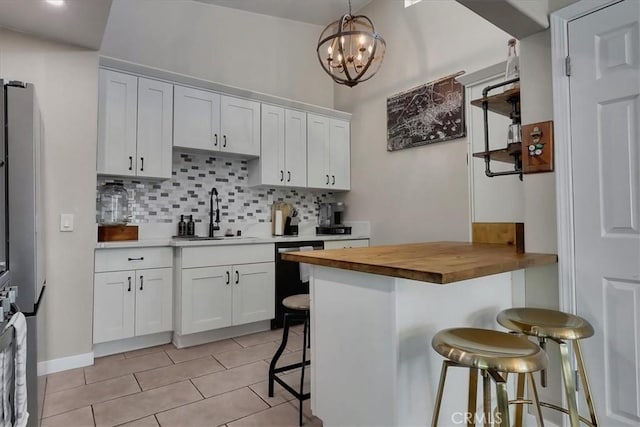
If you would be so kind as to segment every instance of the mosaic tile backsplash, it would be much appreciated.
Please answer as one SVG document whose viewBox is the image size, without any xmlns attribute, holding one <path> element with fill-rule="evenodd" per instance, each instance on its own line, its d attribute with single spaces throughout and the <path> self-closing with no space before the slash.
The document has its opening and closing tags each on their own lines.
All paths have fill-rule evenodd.
<svg viewBox="0 0 640 427">
<path fill-rule="evenodd" d="M 248 224 L 270 222 L 271 214 L 270 197 L 275 201 L 282 201 L 291 203 L 298 209 L 301 222 L 317 222 L 318 203 L 335 201 L 332 193 L 324 193 L 305 189 L 259 188 L 248 187 L 248 169 L 247 160 L 218 157 L 205 154 L 189 154 L 174 152 L 172 179 L 164 181 L 149 181 L 132 178 L 116 178 L 98 177 L 97 195 L 102 184 L 119 181 L 130 192 L 129 206 L 132 224 L 161 223 L 178 223 L 181 214 L 193 216 L 195 222 L 209 223 L 209 204 L 211 188 L 216 187 L 219 193 L 220 217 L 222 223 L 237 223 Z"/>
</svg>

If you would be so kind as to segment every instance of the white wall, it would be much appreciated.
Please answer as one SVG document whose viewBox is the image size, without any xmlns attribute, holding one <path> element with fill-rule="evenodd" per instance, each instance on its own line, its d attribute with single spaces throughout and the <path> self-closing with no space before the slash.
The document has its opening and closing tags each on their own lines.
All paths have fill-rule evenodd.
<svg viewBox="0 0 640 427">
<path fill-rule="evenodd" d="M 40 361 L 90 352 L 92 339 L 93 251 L 95 239 L 95 202 L 96 168 L 95 163 L 97 124 L 97 66 L 98 56 L 96 52 L 43 40 L 0 28 L 0 77 L 30 82 L 35 85 L 45 127 L 43 153 L 46 241 L 45 249 L 47 278 L 44 308 L 44 350 L 39 355 Z M 75 214 L 75 232 L 59 233 L 59 216 L 62 212 Z"/>
<path fill-rule="evenodd" d="M 393 152 L 386 152 L 386 99 L 394 94 L 462 70 L 472 72 L 504 60 L 508 35 L 458 3 L 425 1 L 405 9 L 400 1 L 376 0 L 360 12 L 370 17 L 387 43 L 387 52 L 380 71 L 372 79 L 353 88 L 335 86 L 335 108 L 353 113 L 351 125 L 352 143 L 351 163 L 352 191 L 342 197 L 347 205 L 347 220 L 371 220 L 373 244 L 445 240 L 468 240 L 470 216 L 466 138 Z"/>
<path fill-rule="evenodd" d="M 331 79 L 323 72 L 317 59 L 315 47 L 323 27 L 192 1 L 114 0 L 100 54 L 254 91 L 333 108 L 333 91 Z"/>
</svg>

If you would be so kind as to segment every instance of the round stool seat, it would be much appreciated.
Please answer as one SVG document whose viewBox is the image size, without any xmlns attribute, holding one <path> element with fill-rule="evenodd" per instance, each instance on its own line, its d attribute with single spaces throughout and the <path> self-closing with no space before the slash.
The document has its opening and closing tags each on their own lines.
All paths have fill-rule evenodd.
<svg viewBox="0 0 640 427">
<path fill-rule="evenodd" d="M 575 340 L 590 337 L 594 335 L 594 330 L 591 324 L 586 320 L 578 316 L 554 310 L 535 308 L 520 307 L 522 308 L 512 308 L 504 310 L 498 314 L 497 319 L 499 324 L 510 330 L 541 338 L 550 338 L 560 340 Z"/>
<path fill-rule="evenodd" d="M 310 301 L 309 294 L 296 294 L 298 295 L 293 295 L 286 298 L 282 301 L 283 306 L 289 309 L 294 310 L 300 310 L 302 311 L 310 309 Z"/>
<path fill-rule="evenodd" d="M 470 367 L 495 370 L 500 372 L 521 373 L 535 372 L 545 368 L 548 362 L 548 358 L 545 351 L 535 344 L 520 336 L 492 330 L 473 328 L 453 328 L 440 331 L 432 338 L 432 346 L 439 354 L 452 361 Z"/>
</svg>

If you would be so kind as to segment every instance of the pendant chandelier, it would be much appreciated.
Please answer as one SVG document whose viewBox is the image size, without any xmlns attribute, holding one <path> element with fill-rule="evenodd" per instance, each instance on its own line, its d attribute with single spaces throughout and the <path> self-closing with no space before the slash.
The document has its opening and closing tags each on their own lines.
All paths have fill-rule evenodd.
<svg viewBox="0 0 640 427">
<path fill-rule="evenodd" d="M 349 12 L 327 26 L 323 31 L 319 39 L 317 50 L 318 58 L 325 72 L 330 75 L 335 82 L 352 87 L 359 83 L 370 79 L 379 69 L 383 59 L 386 48 L 386 44 L 383 38 L 377 33 L 371 20 L 363 15 L 352 16 L 351 0 L 349 0 Z"/>
</svg>

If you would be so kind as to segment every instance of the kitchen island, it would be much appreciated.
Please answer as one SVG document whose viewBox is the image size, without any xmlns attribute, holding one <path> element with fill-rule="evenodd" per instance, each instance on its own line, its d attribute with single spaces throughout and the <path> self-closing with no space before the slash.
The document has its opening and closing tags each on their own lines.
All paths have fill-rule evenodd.
<svg viewBox="0 0 640 427">
<path fill-rule="evenodd" d="M 508 245 L 449 242 L 438 242 L 287 254 L 285 259 L 311 264 L 311 333 L 313 360 L 311 367 L 311 402 L 313 413 L 322 419 L 325 426 L 405 426 L 426 425 L 430 423 L 442 359 L 431 347 L 431 338 L 441 329 L 463 326 L 498 328 L 494 318 L 501 309 L 524 304 L 524 269 L 556 263 L 558 256 L 551 254 L 521 254 Z M 441 413 L 441 425 L 463 424 L 467 389 L 467 370 L 451 369 L 449 375 Z"/>
</svg>

